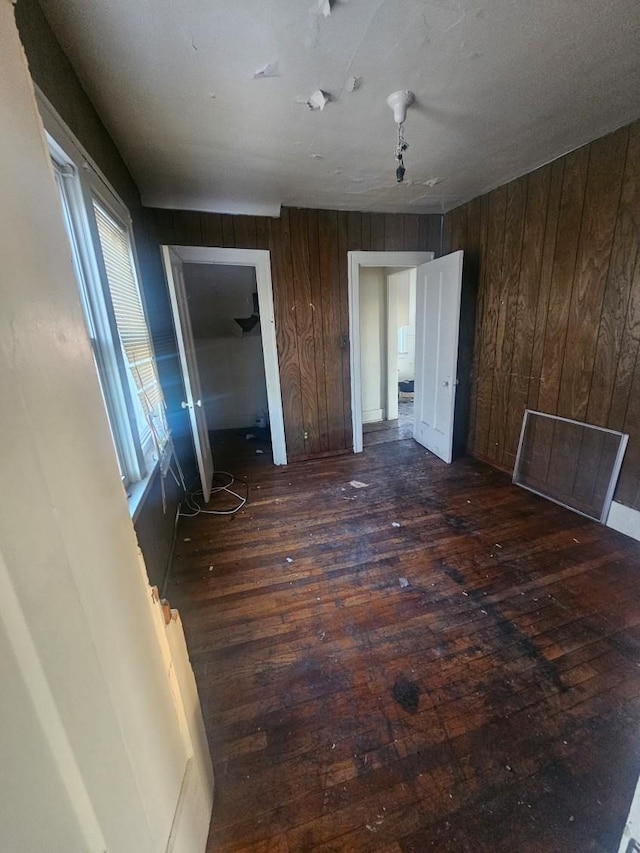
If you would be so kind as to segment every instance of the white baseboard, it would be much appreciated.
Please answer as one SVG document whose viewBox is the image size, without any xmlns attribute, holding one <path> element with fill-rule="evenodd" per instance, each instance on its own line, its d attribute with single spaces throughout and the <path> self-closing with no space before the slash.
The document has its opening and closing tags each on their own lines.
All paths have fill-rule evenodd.
<svg viewBox="0 0 640 853">
<path fill-rule="evenodd" d="M 188 764 L 165 853 L 204 853 L 206 847 L 209 830 L 213 800 L 212 793 L 208 788 L 206 781 L 199 778 L 197 766 L 192 758 Z"/>
<path fill-rule="evenodd" d="M 368 423 L 379 422 L 385 419 L 385 410 L 383 408 L 365 411 L 362 412 L 362 423 Z"/>
<path fill-rule="evenodd" d="M 613 500 L 611 505 L 606 524 L 613 529 L 639 541 L 640 541 L 640 511 L 625 506 Z"/>
</svg>

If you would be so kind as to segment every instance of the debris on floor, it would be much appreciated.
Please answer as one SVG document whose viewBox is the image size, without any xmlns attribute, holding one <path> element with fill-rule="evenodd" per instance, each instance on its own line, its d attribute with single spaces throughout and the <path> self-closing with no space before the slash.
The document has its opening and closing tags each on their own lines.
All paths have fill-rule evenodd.
<svg viewBox="0 0 640 853">
<path fill-rule="evenodd" d="M 289 557 L 286 557 L 286 562 L 289 563 L 293 563 L 293 558 Z"/>
<path fill-rule="evenodd" d="M 400 528 L 401 526 L 402 525 L 398 522 L 394 521 L 393 523 L 392 521 L 392 527 L 396 528 Z"/>
<path fill-rule="evenodd" d="M 262 454 L 265 452 L 261 449 L 256 449 L 256 454 Z"/>
<path fill-rule="evenodd" d="M 248 433 L 245 435 L 245 439 L 247 440 L 251 440 L 255 438 L 255 435 L 252 433 Z"/>
<path fill-rule="evenodd" d="M 357 480 L 354 480 L 350 481 L 349 485 L 357 489 L 366 488 L 370 485 L 363 482 Z"/>
<path fill-rule="evenodd" d="M 399 577 L 399 584 L 401 588 L 406 588 L 409 586 L 409 582 L 407 578 L 403 577 Z"/>
</svg>

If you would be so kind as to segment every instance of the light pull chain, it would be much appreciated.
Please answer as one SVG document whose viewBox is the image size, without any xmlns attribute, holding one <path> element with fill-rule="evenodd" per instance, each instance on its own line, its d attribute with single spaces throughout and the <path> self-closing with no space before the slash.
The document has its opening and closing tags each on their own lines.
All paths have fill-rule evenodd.
<svg viewBox="0 0 640 853">
<path fill-rule="evenodd" d="M 397 125 L 398 132 L 395 158 L 397 163 L 396 174 L 397 183 L 401 183 L 403 182 L 406 169 L 404 165 L 403 156 L 408 147 L 408 143 L 404 140 L 404 123 L 402 122 Z"/>
</svg>

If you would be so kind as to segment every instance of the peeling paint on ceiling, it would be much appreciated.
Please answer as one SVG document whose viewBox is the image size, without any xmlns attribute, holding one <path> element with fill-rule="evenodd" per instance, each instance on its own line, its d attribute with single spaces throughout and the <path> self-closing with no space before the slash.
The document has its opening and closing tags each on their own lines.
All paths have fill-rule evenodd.
<svg viewBox="0 0 640 853">
<path fill-rule="evenodd" d="M 438 212 L 446 210 L 640 116 L 640 5 L 637 0 L 444 0 L 307 0 L 247 0 L 233 4 L 210 0 L 184 0 L 179 4 L 114 0 L 40 0 L 44 11 L 133 174 L 146 204 L 163 207 L 277 215 L 281 205 L 402 212 Z M 394 153 L 396 129 L 385 98 L 396 89 L 410 89 L 417 95 L 404 127 L 409 148 L 405 184 L 396 184 Z M 300 109 L 316 91 L 332 94 L 326 109 Z"/>
</svg>

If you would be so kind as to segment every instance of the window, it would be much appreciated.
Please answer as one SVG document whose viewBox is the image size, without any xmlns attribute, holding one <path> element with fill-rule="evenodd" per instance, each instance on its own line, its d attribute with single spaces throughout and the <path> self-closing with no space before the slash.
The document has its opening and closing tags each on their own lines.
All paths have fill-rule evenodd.
<svg viewBox="0 0 640 853">
<path fill-rule="evenodd" d="M 137 267 L 128 211 L 90 162 L 70 133 L 62 126 L 56 134 L 64 148 L 49 134 L 49 144 L 76 276 L 103 398 L 123 482 L 127 488 L 146 479 L 157 461 L 162 460 L 170 445 L 164 402 L 138 280 Z"/>
<path fill-rule="evenodd" d="M 93 206 L 112 304 L 119 336 L 132 387 L 137 428 L 145 458 L 155 453 L 157 459 L 168 437 L 163 398 L 157 374 L 153 350 L 137 282 L 130 238 L 127 229 L 109 214 L 95 197 Z"/>
</svg>

